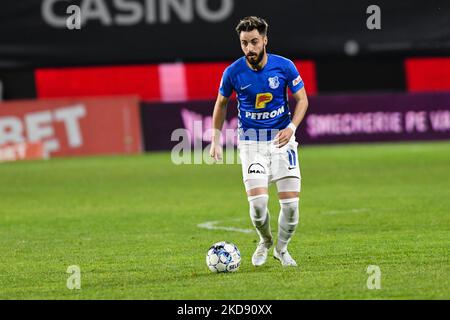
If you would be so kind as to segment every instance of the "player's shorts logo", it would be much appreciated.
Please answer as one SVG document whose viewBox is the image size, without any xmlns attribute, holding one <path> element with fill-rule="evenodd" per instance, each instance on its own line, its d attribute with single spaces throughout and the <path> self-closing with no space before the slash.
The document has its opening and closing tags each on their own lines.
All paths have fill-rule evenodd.
<svg viewBox="0 0 450 320">
<path fill-rule="evenodd" d="M 288 169 L 291 170 L 295 168 L 296 168 L 296 155 L 294 150 L 290 149 L 287 151 L 288 155 L 289 165 Z"/>
<path fill-rule="evenodd" d="M 276 76 L 271 78 L 269 77 L 268 79 L 270 88 L 272 89 L 276 89 L 278 88 L 280 84 L 278 76 Z"/>
<path fill-rule="evenodd" d="M 259 174 L 265 174 L 266 172 L 264 167 L 259 163 L 254 163 L 250 165 L 248 169 L 248 174 L 254 173 Z"/>
<path fill-rule="evenodd" d="M 255 108 L 258 109 L 262 109 L 266 107 L 266 104 L 272 101 L 273 97 L 271 93 L 258 93 L 256 97 Z"/>
</svg>

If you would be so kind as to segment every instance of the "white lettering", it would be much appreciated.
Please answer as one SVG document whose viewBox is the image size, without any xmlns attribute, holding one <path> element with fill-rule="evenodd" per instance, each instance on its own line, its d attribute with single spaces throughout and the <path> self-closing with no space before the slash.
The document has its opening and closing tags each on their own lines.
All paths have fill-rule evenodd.
<svg viewBox="0 0 450 320">
<path fill-rule="evenodd" d="M 58 28 L 66 27 L 66 18 L 65 16 L 61 17 L 57 15 L 56 14 L 54 9 L 56 2 L 64 1 L 65 2 L 70 1 L 68 0 L 45 0 L 42 2 L 41 13 L 43 18 L 45 22 L 49 25 L 53 27 Z"/>
<path fill-rule="evenodd" d="M 427 130 L 426 113 L 425 111 L 416 112 L 414 111 L 410 111 L 406 113 L 405 118 L 405 127 L 407 132 L 411 132 L 415 131 L 420 132 L 426 132 Z"/>
<path fill-rule="evenodd" d="M 79 266 L 74 265 L 67 267 L 67 273 L 71 274 L 71 276 L 67 279 L 66 286 L 69 290 L 77 289 L 77 290 L 81 289 L 81 270 Z"/>
<path fill-rule="evenodd" d="M 15 117 L 2 117 L 0 120 L 0 146 L 9 143 L 19 143 L 24 141 L 23 134 L 23 127 L 20 119 Z"/>
<path fill-rule="evenodd" d="M 26 143 L 17 143 L 19 144 L 15 144 L 4 147 L 0 147 L 0 162 L 7 161 L 13 161 L 23 159 L 25 159 L 26 155 L 26 151 L 27 147 Z"/>
<path fill-rule="evenodd" d="M 212 11 L 208 8 L 207 4 L 208 0 L 196 0 L 196 6 L 198 15 L 206 21 L 215 23 L 220 22 L 224 20 L 230 16 L 232 12 L 234 4 L 233 0 L 222 0 L 220 8 L 216 11 Z"/>
<path fill-rule="evenodd" d="M 64 122 L 66 128 L 66 132 L 68 140 L 68 145 L 73 148 L 79 147 L 83 145 L 83 140 L 78 119 L 86 115 L 86 111 L 83 105 L 78 106 L 60 109 L 55 112 L 55 120 Z"/>
<path fill-rule="evenodd" d="M 75 106 L 57 109 L 53 112 L 49 110 L 29 113 L 24 116 L 23 120 L 18 117 L 0 117 L 0 146 L 10 144 L 14 144 L 26 142 L 42 142 L 45 157 L 48 157 L 51 153 L 60 150 L 60 144 L 56 136 L 55 130 L 53 122 L 63 122 L 67 138 L 67 145 L 71 148 L 76 148 L 83 145 L 83 138 L 80 123 L 80 118 L 86 116 L 87 112 L 83 105 L 75 105 Z"/>
<path fill-rule="evenodd" d="M 155 0 L 146 0 L 146 22 L 149 24 L 153 24 L 157 22 L 157 12 Z"/>
<path fill-rule="evenodd" d="M 122 26 L 133 25 L 138 24 L 142 19 L 144 15 L 144 11 L 141 4 L 138 2 L 131 2 L 127 0 L 114 0 L 115 7 L 120 10 L 128 12 L 128 14 L 118 14 L 114 19 L 117 24 Z"/>
<path fill-rule="evenodd" d="M 370 290 L 377 289 L 381 289 L 381 270 L 379 266 L 373 265 L 369 265 L 367 268 L 367 272 L 369 276 L 367 280 L 367 288 Z"/>
<path fill-rule="evenodd" d="M 265 119 L 274 118 L 284 113 L 285 109 L 284 106 L 281 107 L 271 112 L 250 112 L 246 111 L 245 117 L 248 118 L 255 119 L 253 120 L 258 120 Z"/>
<path fill-rule="evenodd" d="M 186 164 L 191 164 L 191 138 L 188 130 L 179 128 L 174 131 L 171 136 L 171 141 L 179 141 L 179 143 L 172 148 L 171 157 L 172 161 L 175 165 Z"/>
<path fill-rule="evenodd" d="M 187 23 L 192 22 L 193 18 L 193 9 L 192 4 L 190 0 L 160 0 L 160 8 L 161 22 L 166 24 L 170 22 L 170 9 L 177 13 L 179 19 L 183 22 Z"/>
<path fill-rule="evenodd" d="M 371 15 L 367 18 L 366 25 L 369 30 L 380 29 L 381 29 L 381 10 L 379 6 L 375 5 L 371 5 L 367 7 L 366 13 Z"/>
<path fill-rule="evenodd" d="M 28 114 L 25 116 L 25 120 L 27 131 L 28 137 L 28 141 L 33 142 L 44 141 L 42 140 L 48 139 L 43 142 L 43 147 L 45 156 L 47 156 L 51 153 L 59 149 L 59 142 L 55 139 L 49 139 L 55 136 L 54 130 L 51 124 L 52 119 L 51 112 L 47 111 L 37 112 Z"/>
<path fill-rule="evenodd" d="M 196 17 L 200 20 L 212 23 L 216 23 L 221 22 L 227 19 L 232 15 L 234 7 L 234 0 L 220 0 L 218 5 L 211 9 L 211 1 L 207 0 L 147 0 L 143 1 L 131 0 L 113 0 L 111 3 L 105 0 L 80 0 L 80 7 L 81 15 L 76 10 L 74 5 L 70 6 L 69 0 L 43 0 L 41 7 L 41 14 L 44 21 L 50 26 L 56 28 L 68 28 L 70 23 L 70 28 L 78 29 L 77 19 L 81 16 L 81 25 L 85 25 L 91 21 L 96 21 L 100 23 L 104 26 L 127 26 L 136 25 L 141 23 L 152 24 L 160 23 L 165 24 L 172 23 L 173 19 L 176 18 L 183 23 L 193 23 Z M 68 19 L 63 13 L 73 14 Z M 64 7 L 64 11 L 60 10 Z"/>
<path fill-rule="evenodd" d="M 75 5 L 70 5 L 67 9 L 66 13 L 71 15 L 67 18 L 66 25 L 69 30 L 80 30 L 81 28 L 81 8 Z"/>
<path fill-rule="evenodd" d="M 99 20 L 103 25 L 107 26 L 112 25 L 112 19 L 107 7 L 103 0 L 85 0 L 81 2 L 82 20 L 83 26 L 90 20 Z"/>
<path fill-rule="evenodd" d="M 284 113 L 284 106 L 280 108 L 277 110 L 277 116 L 282 115 L 280 114 Z"/>
<path fill-rule="evenodd" d="M 402 121 L 402 114 L 398 112 L 389 113 L 381 112 L 373 112 L 375 113 L 340 114 L 310 115 L 307 119 L 307 132 L 312 137 L 316 137 L 326 135 L 346 135 L 362 133 L 365 134 L 382 133 L 386 133 L 390 132 L 395 133 L 399 133 L 403 132 Z"/>
<path fill-rule="evenodd" d="M 446 110 L 438 110 L 440 111 L 436 111 L 430 112 L 430 120 L 432 128 L 435 131 L 449 131 L 450 129 L 450 111 Z"/>
</svg>

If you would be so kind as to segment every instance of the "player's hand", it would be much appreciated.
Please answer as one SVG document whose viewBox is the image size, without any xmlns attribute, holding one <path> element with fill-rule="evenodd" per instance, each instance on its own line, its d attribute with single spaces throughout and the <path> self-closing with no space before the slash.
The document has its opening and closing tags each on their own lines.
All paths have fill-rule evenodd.
<svg viewBox="0 0 450 320">
<path fill-rule="evenodd" d="M 294 132 L 291 128 L 286 128 L 280 131 L 279 131 L 274 140 L 274 143 L 276 147 L 280 148 L 286 145 L 290 140 Z"/>
<path fill-rule="evenodd" d="M 210 151 L 210 155 L 215 161 L 219 161 L 222 160 L 222 146 L 219 144 L 215 142 L 212 142 L 211 144 Z"/>
</svg>

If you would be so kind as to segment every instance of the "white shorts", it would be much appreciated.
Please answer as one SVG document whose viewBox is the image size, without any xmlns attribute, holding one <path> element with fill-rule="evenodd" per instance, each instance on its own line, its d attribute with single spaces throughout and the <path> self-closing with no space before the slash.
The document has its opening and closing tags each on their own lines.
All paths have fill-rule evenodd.
<svg viewBox="0 0 450 320">
<path fill-rule="evenodd" d="M 250 179 L 262 179 L 266 180 L 268 184 L 287 177 L 296 177 L 301 179 L 297 150 L 298 144 L 293 136 L 289 142 L 284 146 L 280 148 L 275 147 L 272 141 L 239 141 L 238 148 L 242 165 L 243 179 L 244 182 Z"/>
</svg>

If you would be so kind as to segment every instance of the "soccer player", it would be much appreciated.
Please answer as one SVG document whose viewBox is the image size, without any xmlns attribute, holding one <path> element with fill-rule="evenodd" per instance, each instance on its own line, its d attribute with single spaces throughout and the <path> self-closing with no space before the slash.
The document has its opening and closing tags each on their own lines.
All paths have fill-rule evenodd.
<svg viewBox="0 0 450 320">
<path fill-rule="evenodd" d="M 268 41 L 267 33 L 268 25 L 264 19 L 252 16 L 241 19 L 236 28 L 244 55 L 224 70 L 213 114 L 213 123 L 214 133 L 209 155 L 217 161 L 222 159 L 222 147 L 220 141 L 220 134 L 226 114 L 227 103 L 233 91 L 237 93 L 238 107 L 238 148 L 242 165 L 243 179 L 250 207 L 250 216 L 260 238 L 259 243 L 252 257 L 252 264 L 259 267 L 266 262 L 269 250 L 274 243 L 270 227 L 270 220 L 268 208 L 268 183 L 276 183 L 281 208 L 278 221 L 278 239 L 273 251 L 274 257 L 279 260 L 283 266 L 297 266 L 296 262 L 288 252 L 287 247 L 296 229 L 299 219 L 300 172 L 297 153 L 298 144 L 295 140 L 295 131 L 303 119 L 308 107 L 308 100 L 302 79 L 293 62 L 281 56 L 267 53 L 266 48 Z M 292 119 L 288 103 L 288 87 L 297 102 Z"/>
</svg>

